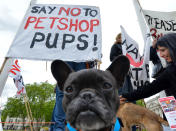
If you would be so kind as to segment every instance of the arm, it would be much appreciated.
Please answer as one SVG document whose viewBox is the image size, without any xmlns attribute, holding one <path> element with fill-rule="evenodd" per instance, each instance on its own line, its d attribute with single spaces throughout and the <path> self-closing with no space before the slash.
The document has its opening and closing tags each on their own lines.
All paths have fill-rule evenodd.
<svg viewBox="0 0 176 131">
<path fill-rule="evenodd" d="M 135 91 L 130 93 L 122 94 L 122 97 L 127 99 L 129 101 L 133 101 L 141 99 L 146 98 L 160 92 L 161 91 L 166 89 L 170 87 L 170 77 L 169 77 L 170 75 L 166 69 L 161 75 L 160 77 L 159 77 L 151 83 L 142 87 L 140 87 Z"/>
<path fill-rule="evenodd" d="M 150 60 L 151 60 L 153 64 L 159 63 L 160 61 L 160 60 L 157 54 L 156 45 L 157 40 L 155 38 L 152 43 L 152 46 L 150 48 Z"/>
</svg>

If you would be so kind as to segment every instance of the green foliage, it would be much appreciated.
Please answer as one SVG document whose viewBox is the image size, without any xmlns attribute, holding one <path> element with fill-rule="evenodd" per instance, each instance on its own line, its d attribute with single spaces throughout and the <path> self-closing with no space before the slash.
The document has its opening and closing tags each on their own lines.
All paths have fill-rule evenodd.
<svg viewBox="0 0 176 131">
<path fill-rule="evenodd" d="M 33 118 L 37 120 L 39 122 L 43 120 L 48 121 L 50 122 L 53 109 L 55 102 L 55 96 L 54 89 L 55 85 L 52 85 L 48 83 L 41 83 L 39 84 L 35 83 L 33 84 L 29 84 L 25 85 L 28 98 L 32 114 Z M 7 116 L 12 117 L 19 117 L 25 119 L 23 118 L 27 117 L 27 114 L 23 97 L 19 98 L 18 98 L 15 96 L 11 98 L 8 98 L 8 100 L 2 112 L 2 121 L 5 121 Z"/>
</svg>

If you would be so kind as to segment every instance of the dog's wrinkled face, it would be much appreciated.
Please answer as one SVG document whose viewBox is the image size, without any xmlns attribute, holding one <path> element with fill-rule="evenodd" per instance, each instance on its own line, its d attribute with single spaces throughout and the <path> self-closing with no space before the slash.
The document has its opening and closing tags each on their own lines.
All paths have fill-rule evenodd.
<svg viewBox="0 0 176 131">
<path fill-rule="evenodd" d="M 99 129 L 106 126 L 110 126 L 114 117 L 116 116 L 116 111 L 119 105 L 119 101 L 118 94 L 116 86 L 118 86 L 115 80 L 112 76 L 109 71 L 103 71 L 92 69 L 88 70 L 87 68 L 87 70 L 83 70 L 78 72 L 71 73 L 66 81 L 65 85 L 64 86 L 64 91 L 63 106 L 66 113 L 67 119 L 70 123 L 70 124 L 79 129 L 87 128 L 92 129 Z"/>
<path fill-rule="evenodd" d="M 53 62 L 51 68 L 53 75 L 57 81 L 58 86 L 63 90 L 64 94 L 63 103 L 63 107 L 66 114 L 66 120 L 75 128 L 85 130 L 85 131 L 98 130 L 109 127 L 113 124 L 113 120 L 115 119 L 117 110 L 119 106 L 118 88 L 120 88 L 123 82 L 125 76 L 128 71 L 129 67 L 129 63 L 128 59 L 124 56 L 120 56 L 111 64 L 109 68 L 105 71 L 94 69 L 87 69 L 76 72 L 72 71 L 63 61 L 57 60 Z"/>
</svg>

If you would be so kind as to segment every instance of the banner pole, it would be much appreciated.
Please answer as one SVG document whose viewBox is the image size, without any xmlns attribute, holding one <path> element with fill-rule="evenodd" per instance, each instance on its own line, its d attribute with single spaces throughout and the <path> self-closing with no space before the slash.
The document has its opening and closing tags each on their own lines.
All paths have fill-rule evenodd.
<svg viewBox="0 0 176 131">
<path fill-rule="evenodd" d="M 147 30 L 149 29 L 146 22 L 144 18 L 144 16 L 141 5 L 140 6 L 139 0 L 133 0 L 133 4 L 135 8 L 136 13 L 138 21 L 142 34 L 144 42 L 145 44 L 146 42 L 146 34 L 148 33 Z"/>
<path fill-rule="evenodd" d="M 26 100 L 28 108 L 31 119 L 33 121 L 32 113 L 31 110 L 30 105 L 28 100 L 27 98 L 27 102 Z M 28 98 L 27 95 L 24 97 Z"/>
<path fill-rule="evenodd" d="M 5 63 L 6 63 L 8 58 L 5 58 L 2 65 L 0 71 L 0 75 L 5 65 Z"/>
<path fill-rule="evenodd" d="M 2 92 L 3 90 L 8 77 L 8 73 L 10 69 L 12 64 L 13 64 L 14 59 L 13 58 L 9 58 L 5 57 L 5 59 L 2 65 L 0 72 L 0 96 L 1 98 Z"/>
<path fill-rule="evenodd" d="M 30 120 L 30 124 L 31 131 L 33 131 L 33 127 L 32 129 L 33 123 L 31 123 L 31 122 L 33 122 L 33 119 L 31 110 L 29 102 L 27 98 L 27 97 L 26 93 L 24 96 L 25 104 L 28 115 L 28 116 Z M 34 4 L 36 4 L 37 0 L 31 0 L 30 5 L 30 6 Z"/>
<path fill-rule="evenodd" d="M 26 109 L 28 118 L 29 119 L 30 127 L 31 131 L 33 131 L 32 125 L 32 121 L 30 116 L 29 111 L 27 104 L 26 96 L 24 95 L 23 95 Z"/>
</svg>

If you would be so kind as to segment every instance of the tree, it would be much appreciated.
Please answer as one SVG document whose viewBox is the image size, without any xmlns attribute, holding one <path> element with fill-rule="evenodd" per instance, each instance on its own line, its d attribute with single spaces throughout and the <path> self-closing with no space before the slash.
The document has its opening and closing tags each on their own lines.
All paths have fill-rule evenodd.
<svg viewBox="0 0 176 131">
<path fill-rule="evenodd" d="M 36 84 L 38 83 L 30 84 L 25 85 L 28 98 L 32 114 L 33 118 L 38 122 L 40 122 L 44 120 L 46 121 L 50 121 L 53 109 L 55 102 L 55 97 L 54 88 L 55 86 L 46 82 L 44 83 Z M 5 121 L 7 116 L 12 117 L 18 117 L 23 119 L 27 118 L 27 114 L 23 97 L 19 98 L 18 99 L 15 95 L 14 97 L 8 98 L 8 100 L 5 106 L 3 107 L 5 107 L 2 111 L 2 121 Z"/>
</svg>

